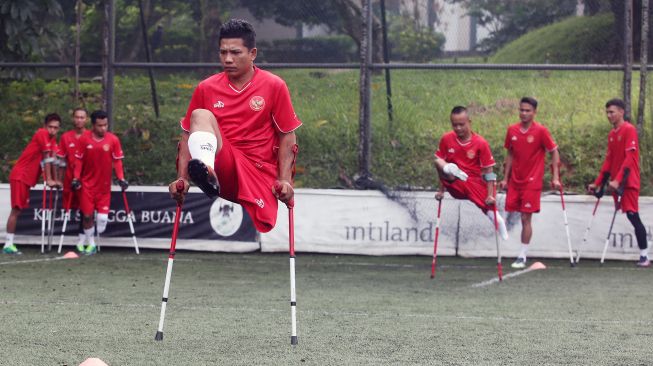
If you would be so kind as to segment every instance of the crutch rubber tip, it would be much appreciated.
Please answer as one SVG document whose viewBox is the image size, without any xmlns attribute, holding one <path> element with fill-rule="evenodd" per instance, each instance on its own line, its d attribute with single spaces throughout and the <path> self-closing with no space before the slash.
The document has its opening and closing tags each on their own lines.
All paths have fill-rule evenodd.
<svg viewBox="0 0 653 366">
<path fill-rule="evenodd" d="M 293 345 L 294 346 L 298 344 L 298 337 L 296 336 L 291 336 L 291 345 Z"/>
<path fill-rule="evenodd" d="M 433 279 L 435 278 L 435 275 L 431 275 L 430 278 Z"/>
<path fill-rule="evenodd" d="M 156 335 L 155 336 L 155 340 L 157 341 L 159 341 L 163 340 L 163 332 L 161 331 L 157 331 Z"/>
</svg>

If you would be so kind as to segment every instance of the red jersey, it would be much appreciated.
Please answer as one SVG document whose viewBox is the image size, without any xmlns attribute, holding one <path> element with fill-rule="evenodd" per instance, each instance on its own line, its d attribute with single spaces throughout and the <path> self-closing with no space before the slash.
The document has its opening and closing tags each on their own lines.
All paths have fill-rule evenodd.
<svg viewBox="0 0 653 366">
<path fill-rule="evenodd" d="M 530 127 L 526 130 L 522 130 L 521 123 L 517 123 L 508 127 L 505 139 L 504 147 L 512 154 L 512 165 L 509 182 L 509 188 L 536 190 L 542 190 L 545 164 L 545 153 L 553 151 L 558 148 L 556 144 L 547 128 L 537 122 L 533 121 Z"/>
<path fill-rule="evenodd" d="M 66 160 L 67 166 L 64 183 L 70 182 L 74 176 L 74 167 L 76 163 L 76 159 L 75 155 L 77 151 L 79 141 L 82 135 L 77 136 L 76 130 L 71 130 L 62 134 L 59 144 L 58 149 L 57 155 L 58 157 Z M 87 133 L 87 130 L 83 130 L 83 134 Z"/>
<path fill-rule="evenodd" d="M 20 156 L 12 170 L 9 179 L 21 181 L 30 186 L 34 186 L 41 177 L 42 170 L 41 167 L 41 162 L 43 159 L 43 154 L 46 153 L 53 157 L 56 152 L 56 145 L 57 147 L 56 137 L 50 137 L 46 128 L 39 128 L 36 132 L 27 146 Z"/>
<path fill-rule="evenodd" d="M 103 138 L 98 140 L 89 130 L 81 136 L 79 140 L 79 147 L 76 154 L 78 161 L 75 171 L 75 175 L 80 178 L 82 185 L 82 189 L 94 192 L 110 192 L 112 173 L 114 161 L 116 162 L 116 175 L 119 179 L 123 179 L 122 164 L 118 168 L 118 164 L 124 157 L 120 142 L 116 136 L 110 132 L 106 132 Z"/>
<path fill-rule="evenodd" d="M 454 163 L 470 177 L 481 178 L 481 169 L 494 166 L 495 162 L 490 149 L 489 145 L 485 139 L 476 133 L 472 133 L 471 139 L 464 143 L 458 140 L 455 132 L 451 131 L 446 133 L 440 138 L 439 149 L 435 152 L 435 156 L 444 160 L 449 163 Z"/>
<path fill-rule="evenodd" d="M 625 187 L 639 189 L 640 185 L 640 178 L 639 155 L 638 137 L 636 129 L 630 122 L 624 122 L 618 129 L 611 129 L 608 135 L 608 142 L 606 156 L 599 175 L 594 183 L 598 186 L 601 184 L 601 179 L 604 172 L 610 172 L 610 180 L 616 180 L 620 182 L 623 178 L 623 173 L 625 168 L 629 168 L 630 172 Z"/>
<path fill-rule="evenodd" d="M 200 82 L 194 92 L 185 117 L 181 122 L 181 126 L 185 131 L 189 131 L 191 113 L 196 109 L 206 109 L 212 112 L 217 120 L 222 137 L 227 139 L 233 147 L 241 151 L 247 157 L 255 162 L 265 162 L 276 166 L 277 162 L 273 147 L 278 146 L 277 131 L 285 133 L 291 132 L 300 126 L 301 122 L 297 117 L 292 106 L 289 91 L 284 81 L 276 75 L 255 67 L 253 79 L 239 90 L 229 82 L 228 76 L 223 72 L 212 76 Z"/>
</svg>

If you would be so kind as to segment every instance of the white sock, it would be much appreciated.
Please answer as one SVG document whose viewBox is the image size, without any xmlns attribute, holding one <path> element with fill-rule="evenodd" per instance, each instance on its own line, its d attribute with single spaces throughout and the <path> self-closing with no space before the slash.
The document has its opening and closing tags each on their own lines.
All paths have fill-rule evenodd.
<svg viewBox="0 0 653 366">
<path fill-rule="evenodd" d="M 10 247 L 13 245 L 14 237 L 14 233 L 7 233 L 6 236 L 6 240 L 4 246 L 4 248 Z"/>
<path fill-rule="evenodd" d="M 95 229 L 92 227 L 88 229 L 84 229 L 84 231 L 85 237 L 90 246 L 95 246 L 95 240 L 94 233 Z"/>
<path fill-rule="evenodd" d="M 510 238 L 509 237 L 505 223 L 501 215 L 497 212 L 497 221 L 500 235 L 503 240 L 507 240 Z M 486 215 L 490 220 L 492 224 L 493 228 L 494 226 L 494 212 L 490 210 L 486 211 Z"/>
<path fill-rule="evenodd" d="M 645 257 L 649 258 L 648 257 L 648 248 L 644 249 L 640 249 L 640 256 Z"/>
<path fill-rule="evenodd" d="M 190 154 L 193 159 L 198 159 L 206 165 L 211 167 L 213 170 L 214 166 L 215 157 L 217 150 L 217 138 L 213 133 L 202 131 L 198 131 L 191 133 L 188 139 L 188 146 Z"/>
<path fill-rule="evenodd" d="M 520 252 L 519 257 L 522 258 L 526 259 L 527 258 L 527 254 L 529 245 L 527 244 L 522 243 Z"/>
<path fill-rule="evenodd" d="M 79 233 L 78 236 L 79 237 L 78 241 L 78 245 L 84 245 L 85 243 L 86 235 L 81 233 Z"/>
</svg>

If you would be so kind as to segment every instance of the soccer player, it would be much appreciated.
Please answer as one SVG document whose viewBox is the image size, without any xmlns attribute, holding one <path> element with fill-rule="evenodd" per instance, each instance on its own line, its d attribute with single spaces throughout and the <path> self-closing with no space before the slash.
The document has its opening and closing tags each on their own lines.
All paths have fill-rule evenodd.
<svg viewBox="0 0 653 366">
<path fill-rule="evenodd" d="M 179 194 L 175 189 L 176 181 L 171 183 L 169 187 L 172 197 L 181 202 L 189 188 L 188 177 L 210 198 L 220 197 L 241 204 L 247 211 L 259 232 L 269 232 L 276 224 L 278 199 L 288 204 L 293 200 L 292 172 L 297 149 L 295 131 L 301 124 L 294 111 L 287 86 L 280 77 L 258 68 L 253 64 L 257 54 L 254 29 L 247 21 L 232 19 L 222 25 L 219 38 L 220 56 L 223 71 L 200 82 L 193 94 L 186 115 L 181 121 L 182 137 L 178 146 L 177 167 L 178 179 L 184 180 L 185 190 Z"/>
<path fill-rule="evenodd" d="M 435 153 L 435 164 L 441 183 L 439 190 L 436 194 L 436 199 L 442 200 L 445 188 L 455 199 L 468 199 L 483 211 L 494 225 L 493 205 L 497 202 L 494 196 L 494 185 L 496 181 L 496 174 L 492 172 L 495 164 L 488 142 L 482 137 L 471 130 L 471 120 L 465 107 L 457 106 L 451 110 L 450 120 L 453 131 L 447 132 L 441 137 L 438 149 Z M 505 223 L 501 216 L 497 213 L 500 235 L 505 240 L 509 239 Z"/>
<path fill-rule="evenodd" d="M 59 145 L 57 156 L 60 160 L 60 169 L 59 176 L 63 178 L 63 209 L 68 212 L 79 208 L 80 190 L 74 190 L 71 185 L 74 177 L 74 170 L 76 162 L 76 154 L 81 136 L 86 133 L 87 111 L 83 108 L 75 108 L 72 115 L 74 128 L 62 134 Z M 79 240 L 77 250 L 83 253 L 84 247 L 85 235 L 83 231 L 83 225 L 80 221 Z"/>
<path fill-rule="evenodd" d="M 552 188 L 559 190 L 561 186 L 559 178 L 559 155 L 558 148 L 547 128 L 535 121 L 538 103 L 533 97 L 522 97 L 519 106 L 519 122 L 508 127 L 504 147 L 508 150 L 504 164 L 504 178 L 499 184 L 500 190 L 507 187 L 506 212 L 520 212 L 522 225 L 521 238 L 521 250 L 511 268 L 525 268 L 529 244 L 532 237 L 532 214 L 540 212 L 540 199 L 545 166 L 545 153 L 549 152 L 551 156 L 551 163 L 553 168 L 551 184 Z"/>
<path fill-rule="evenodd" d="M 616 191 L 620 186 L 624 187 L 620 202 L 620 208 L 627 216 L 634 228 L 640 254 L 639 261 L 635 264 L 639 267 L 650 267 L 650 260 L 648 255 L 647 234 L 638 212 L 638 203 L 640 184 L 639 149 L 637 132 L 635 127 L 624 119 L 625 109 L 625 102 L 620 99 L 611 99 L 605 104 L 607 119 L 612 125 L 612 129 L 609 133 L 606 156 L 597 178 L 593 183 L 588 185 L 588 191 L 593 192 L 599 187 L 604 173 L 610 173 L 610 180 L 607 189 L 612 190 L 615 203 L 619 201 Z M 625 170 L 629 171 L 628 176 L 624 177 Z"/>
<path fill-rule="evenodd" d="M 83 217 L 83 224 L 85 239 L 89 244 L 84 250 L 84 254 L 89 255 L 95 254 L 97 250 L 94 235 L 94 211 L 97 211 L 97 231 L 99 235 L 105 231 L 108 220 L 108 214 L 110 206 L 112 169 L 114 170 L 120 186 L 123 190 L 127 190 L 128 184 L 124 177 L 122 160 L 124 156 L 119 139 L 115 135 L 108 131 L 108 117 L 106 112 L 99 110 L 91 113 L 91 120 L 92 126 L 91 130 L 80 137 L 76 155 L 77 161 L 75 165 L 74 176 L 71 184 L 74 189 L 81 189 L 79 206 Z"/>
<path fill-rule="evenodd" d="M 57 142 L 56 137 L 61 125 L 61 119 L 57 113 L 51 113 L 44 118 L 44 127 L 38 129 L 27 146 L 18 159 L 9 176 L 10 183 L 11 209 L 7 222 L 7 237 L 2 252 L 6 254 L 21 254 L 14 243 L 17 220 L 21 210 L 29 207 L 29 196 L 30 188 L 36 185 L 39 178 L 43 177 L 46 185 L 50 187 L 57 187 L 61 185 L 56 179 L 56 173 L 53 165 Z"/>
</svg>

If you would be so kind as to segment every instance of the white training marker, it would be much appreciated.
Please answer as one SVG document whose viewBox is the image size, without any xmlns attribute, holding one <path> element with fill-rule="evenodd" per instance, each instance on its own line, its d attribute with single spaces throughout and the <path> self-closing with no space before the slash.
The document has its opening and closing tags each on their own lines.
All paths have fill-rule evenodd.
<svg viewBox="0 0 653 366">
<path fill-rule="evenodd" d="M 535 262 L 530 266 L 528 268 L 507 274 L 503 276 L 503 280 L 510 278 L 516 277 L 533 271 L 542 269 L 546 269 L 546 267 L 543 263 L 539 262 Z M 472 287 L 482 287 L 490 285 L 496 283 L 500 282 L 499 276 L 492 279 L 478 283 L 472 285 Z"/>
</svg>

